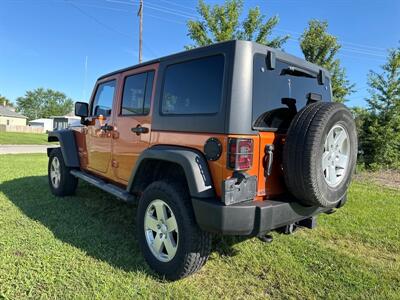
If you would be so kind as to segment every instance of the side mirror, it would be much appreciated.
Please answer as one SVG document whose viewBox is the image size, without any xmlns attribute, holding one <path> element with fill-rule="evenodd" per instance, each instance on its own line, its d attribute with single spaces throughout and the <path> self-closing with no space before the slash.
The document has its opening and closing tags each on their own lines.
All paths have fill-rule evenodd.
<svg viewBox="0 0 400 300">
<path fill-rule="evenodd" d="M 80 117 L 83 118 L 88 117 L 89 113 L 88 114 L 89 108 L 88 103 L 82 102 L 76 102 L 75 105 L 75 115 Z"/>
</svg>

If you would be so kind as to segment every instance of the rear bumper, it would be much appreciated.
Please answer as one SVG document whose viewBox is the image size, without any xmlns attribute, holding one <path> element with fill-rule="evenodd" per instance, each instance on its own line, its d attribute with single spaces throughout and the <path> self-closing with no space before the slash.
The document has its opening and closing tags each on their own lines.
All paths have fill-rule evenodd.
<svg viewBox="0 0 400 300">
<path fill-rule="evenodd" d="M 331 210 L 333 208 L 309 207 L 303 206 L 295 202 L 270 200 L 262 201 L 252 201 L 244 202 L 227 206 L 217 199 L 199 199 L 193 198 L 192 201 L 196 219 L 201 229 L 211 232 L 229 235 L 243 235 L 252 236 L 267 232 L 289 224 L 303 220 L 316 215 L 317 214 Z"/>
</svg>

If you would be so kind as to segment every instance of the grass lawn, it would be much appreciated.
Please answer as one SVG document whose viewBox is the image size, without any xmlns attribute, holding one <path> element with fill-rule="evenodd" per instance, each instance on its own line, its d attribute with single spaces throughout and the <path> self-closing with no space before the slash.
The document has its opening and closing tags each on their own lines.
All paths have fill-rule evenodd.
<svg viewBox="0 0 400 300">
<path fill-rule="evenodd" d="M 76 298 L 121 299 L 150 298 L 156 299 L 173 298 L 205 298 L 209 299 L 232 298 L 286 298 L 309 299 L 317 298 L 400 299 L 400 191 L 362 182 L 354 182 L 350 189 L 348 205 L 333 215 L 320 215 L 316 230 L 300 230 L 291 235 L 274 234 L 273 244 L 266 244 L 255 238 L 244 240 L 238 238 L 216 237 L 211 258 L 198 274 L 174 283 L 165 282 L 155 277 L 147 267 L 139 252 L 134 229 L 135 207 L 118 202 L 108 195 L 81 182 L 76 196 L 60 199 L 53 197 L 48 190 L 46 172 L 47 156 L 39 155 L 0 155 L 0 298 L 21 299 L 25 298 L 62 299 Z"/>
<path fill-rule="evenodd" d="M 17 145 L 22 144 L 20 145 L 27 144 L 34 144 L 36 145 L 49 144 L 47 141 L 47 134 L 24 133 L 9 132 L 0 132 L 0 145 L 6 145 L 10 144 Z"/>
</svg>

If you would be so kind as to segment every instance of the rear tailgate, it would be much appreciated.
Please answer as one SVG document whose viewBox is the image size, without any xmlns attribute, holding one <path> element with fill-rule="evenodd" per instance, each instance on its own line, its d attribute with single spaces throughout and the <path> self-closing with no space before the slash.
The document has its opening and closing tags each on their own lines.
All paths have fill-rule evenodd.
<svg viewBox="0 0 400 300">
<path fill-rule="evenodd" d="M 258 186 L 258 191 L 257 195 L 270 199 L 275 197 L 285 192 L 285 188 L 282 169 L 282 160 L 283 144 L 285 135 L 274 133 L 276 132 L 260 132 L 259 137 L 260 141 L 259 146 L 259 154 Z"/>
<path fill-rule="evenodd" d="M 285 187 L 282 168 L 283 147 L 286 133 L 295 114 L 308 104 L 317 101 L 331 101 L 331 94 L 330 77 L 325 70 L 306 62 L 295 60 L 291 61 L 277 58 L 275 62 L 266 68 L 269 57 L 265 54 L 258 53 L 254 55 L 253 64 L 252 116 L 252 129 L 259 131 L 259 146 L 258 195 L 268 199 L 273 198 L 285 192 Z"/>
</svg>

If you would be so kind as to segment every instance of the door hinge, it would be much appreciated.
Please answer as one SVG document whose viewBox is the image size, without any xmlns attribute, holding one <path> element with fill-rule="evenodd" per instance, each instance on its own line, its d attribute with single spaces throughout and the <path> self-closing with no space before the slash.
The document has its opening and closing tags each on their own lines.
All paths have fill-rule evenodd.
<svg viewBox="0 0 400 300">
<path fill-rule="evenodd" d="M 114 130 L 113 132 L 112 130 L 112 138 L 114 139 L 118 139 L 119 137 L 119 132 Z"/>
<path fill-rule="evenodd" d="M 87 152 L 85 151 L 79 151 L 78 153 L 79 157 L 86 158 L 87 156 Z"/>
<path fill-rule="evenodd" d="M 271 175 L 273 164 L 273 157 L 274 145 L 272 144 L 270 145 L 266 145 L 264 150 L 265 154 L 265 162 L 267 163 L 266 172 L 267 177 Z"/>
<path fill-rule="evenodd" d="M 119 164 L 118 161 L 114 160 L 112 160 L 112 167 L 114 168 L 118 168 Z"/>
</svg>

